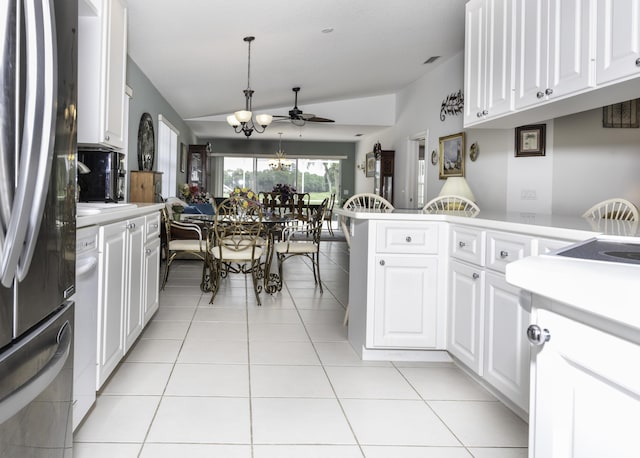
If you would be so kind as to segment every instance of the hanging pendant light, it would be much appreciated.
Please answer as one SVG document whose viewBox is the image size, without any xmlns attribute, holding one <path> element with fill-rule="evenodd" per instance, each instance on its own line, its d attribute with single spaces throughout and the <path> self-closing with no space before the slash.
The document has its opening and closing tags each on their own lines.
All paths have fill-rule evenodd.
<svg viewBox="0 0 640 458">
<path fill-rule="evenodd" d="M 248 66 L 247 89 L 243 90 L 245 97 L 245 109 L 237 111 L 232 115 L 227 116 L 227 121 L 229 125 L 233 127 L 236 133 L 243 133 L 247 138 L 252 134 L 254 130 L 259 133 L 263 133 L 268 125 L 272 122 L 272 116 L 268 114 L 260 114 L 256 116 L 254 123 L 252 111 L 252 96 L 254 92 L 250 87 L 250 70 L 251 42 L 256 38 L 252 36 L 247 36 L 242 40 L 248 43 Z M 261 126 L 262 130 L 258 127 Z"/>
<path fill-rule="evenodd" d="M 292 167 L 292 161 L 286 159 L 285 153 L 282 149 L 281 143 L 282 133 L 281 131 L 279 134 L 280 135 L 279 146 L 278 150 L 275 154 L 276 157 L 274 159 L 270 159 L 268 163 L 269 168 L 274 171 L 290 171 Z"/>
</svg>

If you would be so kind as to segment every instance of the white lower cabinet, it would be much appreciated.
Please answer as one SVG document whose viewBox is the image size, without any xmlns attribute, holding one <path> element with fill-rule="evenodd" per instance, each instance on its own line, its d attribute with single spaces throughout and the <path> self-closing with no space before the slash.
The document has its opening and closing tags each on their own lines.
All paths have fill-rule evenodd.
<svg viewBox="0 0 640 458">
<path fill-rule="evenodd" d="M 100 270 L 98 314 L 97 381 L 96 390 L 100 388 L 125 354 L 123 332 L 126 273 L 127 260 L 126 255 L 127 241 L 126 222 L 122 221 L 100 227 L 99 234 L 99 243 L 100 251 L 99 256 Z"/>
<path fill-rule="evenodd" d="M 152 222 L 160 216 L 155 214 L 142 216 L 101 226 L 99 230 L 99 266 L 98 340 L 97 359 L 97 390 L 101 387 L 126 353 L 133 345 L 159 304 L 159 270 L 160 250 L 159 228 L 154 236 L 148 235 L 149 217 Z M 160 228 L 158 219 L 156 227 Z"/>
<path fill-rule="evenodd" d="M 437 297 L 438 261 L 436 257 L 396 255 L 389 254 L 375 256 L 375 285 L 372 341 L 370 346 L 375 347 L 410 348 L 435 348 L 437 335 Z"/>
<path fill-rule="evenodd" d="M 485 273 L 482 268 L 464 263 L 453 259 L 450 264 L 450 289 L 448 351 L 480 376 L 483 370 L 482 356 L 483 338 L 483 321 L 484 277 Z"/>
<path fill-rule="evenodd" d="M 530 348 L 526 336 L 526 331 L 529 324 L 529 315 L 530 297 L 529 293 L 507 283 L 503 275 L 487 272 L 485 278 L 484 323 L 484 341 L 483 376 L 485 380 L 524 411 L 528 411 L 529 397 L 529 378 Z"/>
<path fill-rule="evenodd" d="M 526 330 L 529 320 L 530 295 L 506 282 L 503 272 L 508 263 L 531 254 L 533 239 L 526 235 L 484 230 L 480 228 L 452 225 L 450 238 L 452 258 L 449 269 L 448 343 L 447 348 L 450 354 L 467 367 L 524 413 L 528 412 L 529 386 L 529 348 L 526 338 Z"/>
<path fill-rule="evenodd" d="M 622 458 L 637 457 L 638 418 L 640 418 L 640 380 L 636 363 L 640 360 L 640 345 L 617 337 L 545 309 L 539 310 L 534 309 L 535 324 L 549 332 L 550 340 L 541 346 L 532 347 L 532 396 L 530 424 L 529 456 L 533 458 L 561 458 L 568 457 L 597 458 L 607 456 Z"/>
</svg>

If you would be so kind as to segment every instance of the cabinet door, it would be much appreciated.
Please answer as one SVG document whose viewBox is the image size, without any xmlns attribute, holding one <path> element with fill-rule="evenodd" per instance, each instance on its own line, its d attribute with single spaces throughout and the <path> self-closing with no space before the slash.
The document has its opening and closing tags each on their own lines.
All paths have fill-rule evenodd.
<svg viewBox="0 0 640 458">
<path fill-rule="evenodd" d="M 514 22 L 512 0 L 492 0 L 487 2 L 487 27 L 485 41 L 486 45 L 485 96 L 485 118 L 491 118 L 511 111 L 513 107 L 513 63 L 512 59 L 514 40 L 512 28 Z"/>
<path fill-rule="evenodd" d="M 534 347 L 532 370 L 533 395 L 530 425 L 530 456 L 536 458 L 577 457 L 594 458 L 607 456 L 625 458 L 638 457 L 637 443 L 638 423 L 640 416 L 640 381 L 637 364 L 640 359 L 640 346 L 545 310 L 537 310 L 536 324 L 549 330 L 551 339 L 541 347 Z"/>
<path fill-rule="evenodd" d="M 516 41 L 515 86 L 516 90 L 514 103 L 517 110 L 539 103 L 540 99 L 545 97 L 544 93 L 547 82 L 547 62 L 548 18 L 548 0 L 516 0 Z"/>
<path fill-rule="evenodd" d="M 482 117 L 482 113 L 485 108 L 485 64 L 486 58 L 485 53 L 486 45 L 485 41 L 486 17 L 485 0 L 471 0 L 466 4 L 465 35 L 465 78 L 464 85 L 465 89 L 464 112 L 464 125 L 472 124 L 479 121 Z"/>
<path fill-rule="evenodd" d="M 523 410 L 528 411 L 530 350 L 526 335 L 526 331 L 529 324 L 529 315 L 528 308 L 530 304 L 529 294 L 507 283 L 503 276 L 487 272 L 485 277 L 484 350 L 484 378 L 493 386 Z"/>
<path fill-rule="evenodd" d="M 98 316 L 98 347 L 97 389 L 98 391 L 125 353 L 123 333 L 125 300 L 126 264 L 126 231 L 124 221 L 100 227 L 100 297 Z"/>
<path fill-rule="evenodd" d="M 372 342 L 368 342 L 368 346 L 379 347 L 418 348 L 435 348 L 437 340 L 437 277 L 438 261 L 436 257 L 416 256 L 386 255 L 375 257 L 375 282 Z"/>
<path fill-rule="evenodd" d="M 104 83 L 103 127 L 104 131 L 104 142 L 118 148 L 124 148 L 124 120 L 126 69 L 127 41 L 127 11 L 121 0 L 106 0 L 104 10 L 106 25 L 103 32 L 103 44 L 106 48 Z"/>
<path fill-rule="evenodd" d="M 449 333 L 447 350 L 480 376 L 483 372 L 482 359 L 483 333 L 483 321 L 484 271 L 480 268 L 452 260 L 450 270 L 450 276 Z"/>
<path fill-rule="evenodd" d="M 157 310 L 159 306 L 159 285 L 160 263 L 160 237 L 148 241 L 145 247 L 144 270 L 143 290 L 144 290 L 143 306 L 144 324 L 148 323 L 152 316 Z"/>
<path fill-rule="evenodd" d="M 598 7 L 597 16 L 597 54 L 596 81 L 598 85 L 635 76 L 640 73 L 640 67 L 637 60 L 640 56 L 640 0 L 599 0 L 597 3 Z"/>
<path fill-rule="evenodd" d="M 145 258 L 144 239 L 145 217 L 144 216 L 127 221 L 127 242 L 128 246 L 127 267 L 127 299 L 125 313 L 125 351 L 127 351 L 133 344 L 142 331 L 143 323 L 143 270 Z"/>
<path fill-rule="evenodd" d="M 591 46 L 591 20 L 592 16 L 590 6 L 591 0 L 550 0 L 549 15 L 549 71 L 547 83 L 545 90 L 549 98 L 570 94 L 594 85 L 592 56 L 596 55 Z"/>
</svg>

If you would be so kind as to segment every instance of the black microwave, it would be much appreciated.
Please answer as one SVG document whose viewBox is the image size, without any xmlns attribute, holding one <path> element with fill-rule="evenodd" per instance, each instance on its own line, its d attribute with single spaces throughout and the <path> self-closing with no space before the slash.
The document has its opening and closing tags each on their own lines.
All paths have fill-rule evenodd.
<svg viewBox="0 0 640 458">
<path fill-rule="evenodd" d="M 116 202 L 124 200 L 125 168 L 125 155 L 116 151 L 97 149 L 80 149 L 79 147 L 77 158 L 86 168 L 80 166 L 78 169 L 79 202 Z"/>
</svg>

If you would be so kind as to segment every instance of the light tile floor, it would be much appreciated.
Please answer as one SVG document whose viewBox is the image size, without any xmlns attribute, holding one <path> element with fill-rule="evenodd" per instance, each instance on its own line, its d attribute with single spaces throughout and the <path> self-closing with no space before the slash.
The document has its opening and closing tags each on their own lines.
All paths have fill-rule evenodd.
<svg viewBox="0 0 640 458">
<path fill-rule="evenodd" d="M 454 365 L 361 361 L 347 341 L 347 330 L 342 324 L 348 293 L 348 252 L 343 242 L 324 242 L 321 260 L 324 295 L 315 287 L 309 264 L 298 258 L 285 262 L 285 288 L 273 296 L 263 294 L 263 307 L 257 307 L 250 280 L 239 274 L 226 279 L 213 304 L 209 304 L 210 294 L 202 294 L 198 288 L 201 264 L 195 261 L 175 262 L 166 288 L 161 294 L 159 311 L 99 395 L 95 407 L 75 434 L 74 458 L 108 458 L 222 457 L 226 458 L 315 457 L 526 458 L 527 454 L 527 425 Z"/>
</svg>

